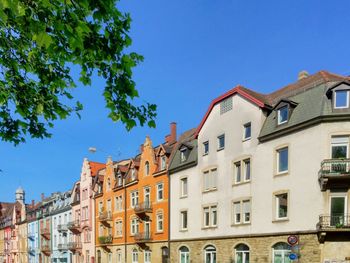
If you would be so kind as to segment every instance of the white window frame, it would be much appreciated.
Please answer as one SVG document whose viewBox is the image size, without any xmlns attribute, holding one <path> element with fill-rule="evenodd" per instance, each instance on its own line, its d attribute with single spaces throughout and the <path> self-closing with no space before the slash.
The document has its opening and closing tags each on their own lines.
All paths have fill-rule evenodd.
<svg viewBox="0 0 350 263">
<path fill-rule="evenodd" d="M 282 263 L 286 263 L 288 262 L 285 262 L 284 261 L 285 256 L 291 253 L 291 250 L 287 249 L 274 249 L 274 246 L 278 244 L 277 242 L 272 248 L 272 262 L 274 263 L 275 261 L 275 252 L 277 252 L 281 253 L 282 257 L 282 261 L 283 261 Z M 287 243 L 283 242 L 280 243 L 284 243 L 288 245 Z"/>
<path fill-rule="evenodd" d="M 204 142 L 203 143 L 203 155 L 208 155 L 209 153 L 209 141 L 208 140 Z"/>
<path fill-rule="evenodd" d="M 335 90 L 334 93 L 334 109 L 342 109 L 349 108 L 349 90 Z M 346 106 L 342 106 L 338 107 L 336 106 L 337 98 L 337 92 L 346 92 Z"/>
<path fill-rule="evenodd" d="M 131 201 L 130 205 L 132 209 L 133 208 L 137 205 L 138 205 L 139 201 L 139 198 L 138 191 L 134 191 L 130 193 L 131 197 Z"/>
<path fill-rule="evenodd" d="M 132 251 L 132 263 L 138 263 L 139 262 L 138 259 L 138 253 L 137 249 L 134 248 Z"/>
<path fill-rule="evenodd" d="M 180 231 L 187 231 L 188 229 L 188 210 L 181 210 L 180 213 Z M 186 226 L 185 226 L 184 222 L 185 224 L 185 220 L 184 220 L 186 217 Z"/>
<path fill-rule="evenodd" d="M 123 236 L 123 221 L 120 219 L 116 221 L 115 224 L 115 234 L 118 238 L 119 237 Z"/>
<path fill-rule="evenodd" d="M 232 225 L 250 224 L 251 222 L 251 215 L 252 211 L 251 204 L 251 198 L 243 198 L 245 199 L 233 200 L 232 203 Z M 249 212 L 245 211 L 245 204 L 249 203 Z M 249 214 L 249 220 L 246 220 L 246 215 Z M 239 220 L 237 220 L 237 216 L 235 215 L 239 215 Z M 238 211 L 237 209 L 238 206 Z"/>
<path fill-rule="evenodd" d="M 234 251 L 235 249 L 235 262 L 238 262 L 238 254 L 241 254 L 242 256 L 242 263 L 248 263 L 247 258 L 247 254 L 249 255 L 248 258 L 250 258 L 250 251 L 249 246 L 245 245 L 247 244 L 241 243 L 237 245 L 236 244 Z M 248 250 L 240 250 L 236 248 L 240 245 L 244 245 L 248 247 Z"/>
<path fill-rule="evenodd" d="M 192 262 L 190 260 L 190 255 L 189 248 L 186 246 L 181 246 L 179 249 L 179 262 L 182 263 L 188 263 Z M 188 250 L 187 251 L 183 251 L 180 249 L 184 248 Z M 184 257 L 184 261 L 181 261 L 182 257 L 183 255 Z"/>
<path fill-rule="evenodd" d="M 289 146 L 284 146 L 282 147 L 278 147 L 280 148 L 276 149 L 276 159 L 277 163 L 276 164 L 277 170 L 277 174 L 281 174 L 288 173 L 289 169 L 289 161 L 290 159 Z M 287 169 L 285 170 L 280 170 L 280 155 L 282 150 L 286 150 L 285 149 L 287 150 Z"/>
<path fill-rule="evenodd" d="M 144 253 L 144 263 L 151 263 L 151 251 L 149 250 L 145 250 Z"/>
<path fill-rule="evenodd" d="M 157 186 L 157 199 L 158 203 L 159 201 L 163 201 L 164 199 L 164 183 L 158 183 Z M 160 195 L 161 193 L 161 197 L 160 199 Z"/>
<path fill-rule="evenodd" d="M 130 231 L 131 235 L 135 235 L 135 234 L 139 233 L 139 222 L 137 218 L 132 218 L 131 221 L 130 227 Z"/>
<path fill-rule="evenodd" d="M 223 150 L 225 147 L 225 134 L 220 134 L 222 135 L 217 136 L 217 150 L 220 151 L 218 150 Z M 222 143 L 223 141 L 223 145 L 221 145 L 221 141 Z M 222 141 L 221 140 L 222 138 Z"/>
<path fill-rule="evenodd" d="M 204 248 L 204 262 L 207 263 L 216 263 L 217 261 L 217 257 L 216 259 L 217 253 L 217 249 L 213 245 L 209 245 Z M 209 262 L 205 259 L 207 259 L 207 255 L 210 255 L 210 260 Z M 215 261 L 214 259 L 215 257 Z M 214 249 L 216 250 L 213 250 Z"/>
<path fill-rule="evenodd" d="M 203 181 L 203 192 L 205 192 L 215 190 L 217 189 L 217 182 L 218 170 L 215 166 L 215 168 L 213 168 L 203 171 L 202 175 Z"/>
<path fill-rule="evenodd" d="M 280 125 L 288 122 L 289 118 L 289 109 L 288 105 L 286 105 L 282 107 L 277 110 L 277 113 L 278 125 Z M 286 109 L 287 111 L 287 116 L 286 120 L 282 121 L 281 118 L 281 113 L 283 109 Z"/>
<path fill-rule="evenodd" d="M 156 228 L 157 232 L 163 232 L 164 230 L 164 217 L 163 213 L 157 213 L 156 218 L 156 226 L 157 226 Z"/>
<path fill-rule="evenodd" d="M 251 139 L 252 127 L 251 122 L 247 122 L 249 123 L 245 123 L 243 126 L 243 140 L 247 140 Z M 250 136 L 248 137 L 246 137 L 246 133 L 249 126 L 250 130 Z"/>
<path fill-rule="evenodd" d="M 144 170 L 145 168 L 144 175 L 147 176 L 150 174 L 150 165 L 148 161 L 146 161 L 145 163 Z"/>
<path fill-rule="evenodd" d="M 188 196 L 188 177 L 184 177 L 180 178 L 180 197 L 183 198 Z"/>
<path fill-rule="evenodd" d="M 188 149 L 184 147 L 180 149 L 180 162 L 182 163 L 186 161 L 187 160 L 187 156 L 186 153 L 188 150 Z"/>
<path fill-rule="evenodd" d="M 218 226 L 218 205 L 216 204 L 212 204 L 210 205 L 206 205 L 202 207 L 202 212 L 203 224 L 202 222 L 203 228 L 214 228 Z M 207 220 L 208 218 L 208 222 L 206 222 Z M 213 222 L 215 221 L 215 223 Z M 215 217 L 215 220 L 214 219 Z"/>
<path fill-rule="evenodd" d="M 289 193 L 287 192 L 282 192 L 274 194 L 275 200 L 275 219 L 278 220 L 283 220 L 288 219 L 289 215 Z M 279 212 L 280 200 L 278 197 L 283 195 L 287 195 L 287 211 L 286 216 L 282 217 L 279 216 Z"/>
</svg>

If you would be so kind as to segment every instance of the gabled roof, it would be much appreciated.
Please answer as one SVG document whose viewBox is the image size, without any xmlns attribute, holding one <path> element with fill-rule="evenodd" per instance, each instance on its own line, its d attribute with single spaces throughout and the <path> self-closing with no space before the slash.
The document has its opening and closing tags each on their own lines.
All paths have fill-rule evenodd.
<svg viewBox="0 0 350 263">
<path fill-rule="evenodd" d="M 98 171 L 104 168 L 105 168 L 105 164 L 97 162 L 89 161 L 89 164 L 91 172 L 91 176 L 93 177 L 97 175 Z"/>
<path fill-rule="evenodd" d="M 229 97 L 235 94 L 238 94 L 259 107 L 263 108 L 267 106 L 268 105 L 264 102 L 266 101 L 265 95 L 261 94 L 258 93 L 243 87 L 239 85 L 224 94 L 213 100 L 210 105 L 204 117 L 200 123 L 195 134 L 196 139 L 197 138 L 199 133 L 208 117 L 215 105 L 219 103 Z"/>
</svg>

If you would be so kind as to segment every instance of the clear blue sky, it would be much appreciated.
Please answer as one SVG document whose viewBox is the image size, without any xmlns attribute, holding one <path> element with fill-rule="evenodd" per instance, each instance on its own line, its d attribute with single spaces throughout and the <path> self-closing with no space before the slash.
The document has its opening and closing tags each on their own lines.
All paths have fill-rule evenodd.
<svg viewBox="0 0 350 263">
<path fill-rule="evenodd" d="M 71 188 L 74 182 L 79 179 L 83 158 L 104 162 L 109 154 L 115 159 L 128 158 L 136 154 L 146 135 L 150 135 L 155 145 L 163 142 L 164 137 L 169 131 L 169 122 L 177 121 L 179 133 L 198 125 L 211 100 L 238 84 L 266 93 L 270 92 L 296 80 L 299 71 L 304 70 L 314 73 L 322 69 L 341 74 L 350 74 L 350 30 L 349 1 L 318 1 L 314 0 L 266 1 L 223 0 L 219 1 L 206 0 L 176 1 L 152 0 L 143 1 L 135 0 L 122 0 L 121 7 L 131 13 L 133 20 L 131 31 L 133 42 L 132 50 L 144 55 L 145 60 L 135 71 L 135 78 L 141 99 L 158 104 L 157 129 L 142 128 L 138 127 L 127 133 L 122 125 L 114 123 L 106 117 L 107 113 L 102 96 L 103 82 L 96 79 L 91 87 L 79 87 L 74 94 L 85 106 L 81 120 L 75 117 L 56 123 L 52 139 L 38 140 L 30 140 L 25 144 L 15 147 L 8 143 L 0 142 L 0 167 L 3 171 L 1 175 L 0 201 L 13 201 L 15 189 L 20 185 L 26 190 L 27 203 L 32 199 L 39 200 L 41 193 L 49 194 L 56 191 L 64 191 Z M 89 146 L 95 146 L 98 150 L 94 155 L 88 152 Z"/>
</svg>

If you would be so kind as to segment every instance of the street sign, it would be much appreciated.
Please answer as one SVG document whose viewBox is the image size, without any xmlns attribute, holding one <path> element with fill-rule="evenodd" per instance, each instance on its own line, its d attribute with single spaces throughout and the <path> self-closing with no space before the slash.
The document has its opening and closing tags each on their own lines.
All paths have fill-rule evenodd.
<svg viewBox="0 0 350 263">
<path fill-rule="evenodd" d="M 289 259 L 292 260 L 296 260 L 298 258 L 297 254 L 293 253 L 292 252 L 289 256 Z"/>
<path fill-rule="evenodd" d="M 298 243 L 298 237 L 295 235 L 290 235 L 289 237 L 288 235 L 287 242 L 292 246 Z"/>
</svg>

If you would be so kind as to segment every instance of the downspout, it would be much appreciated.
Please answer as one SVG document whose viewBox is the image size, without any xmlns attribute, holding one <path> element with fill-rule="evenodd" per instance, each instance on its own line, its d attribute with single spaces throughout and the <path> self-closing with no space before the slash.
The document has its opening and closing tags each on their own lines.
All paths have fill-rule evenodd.
<svg viewBox="0 0 350 263">
<path fill-rule="evenodd" d="M 171 186 L 170 188 L 171 182 L 170 174 L 169 170 L 167 170 L 168 182 L 168 262 L 170 262 L 171 255 L 170 250 L 170 233 L 171 227 L 170 229 L 171 223 L 171 218 L 170 214 L 171 214 L 170 210 L 171 206 Z"/>
<path fill-rule="evenodd" d="M 125 180 L 124 182 L 124 247 L 125 261 L 123 262 L 127 262 L 127 198 L 126 191 Z"/>
</svg>

